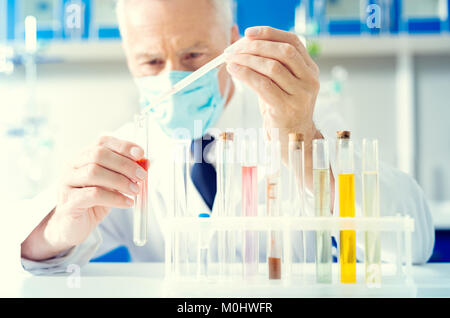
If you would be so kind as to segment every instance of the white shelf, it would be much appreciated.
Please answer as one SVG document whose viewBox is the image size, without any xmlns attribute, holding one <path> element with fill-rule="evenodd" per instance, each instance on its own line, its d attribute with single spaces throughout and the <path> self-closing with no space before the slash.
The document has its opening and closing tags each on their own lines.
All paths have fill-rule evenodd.
<svg viewBox="0 0 450 318">
<path fill-rule="evenodd" d="M 442 34 L 442 35 L 396 36 L 344 36 L 322 37 L 311 38 L 308 40 L 320 43 L 320 57 L 352 57 L 393 56 L 403 53 L 408 53 L 414 55 L 429 55 L 450 54 L 450 34 Z"/>
<path fill-rule="evenodd" d="M 408 53 L 414 55 L 429 55 L 450 54 L 450 34 L 445 34 L 441 35 L 399 36 L 339 36 L 310 38 L 310 40 L 320 44 L 320 57 L 362 57 L 385 56 L 393 56 L 403 53 Z M 120 40 L 107 40 L 103 41 L 58 42 L 52 42 L 41 49 L 40 54 L 49 58 L 57 58 L 69 62 L 123 61 L 125 60 L 125 56 Z"/>
<path fill-rule="evenodd" d="M 44 47 L 39 50 L 40 55 L 44 56 L 47 58 L 54 58 L 61 59 L 66 62 L 100 62 L 104 61 L 108 62 L 115 61 L 125 61 L 125 55 L 120 41 L 118 39 L 113 41 L 108 41 L 64 42 L 53 42 Z"/>
</svg>

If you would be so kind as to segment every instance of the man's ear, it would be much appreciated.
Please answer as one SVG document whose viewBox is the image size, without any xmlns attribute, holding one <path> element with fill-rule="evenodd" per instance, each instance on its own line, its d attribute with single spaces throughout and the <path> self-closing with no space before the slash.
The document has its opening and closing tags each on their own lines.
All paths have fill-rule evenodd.
<svg viewBox="0 0 450 318">
<path fill-rule="evenodd" d="M 231 44 L 235 43 L 236 41 L 240 39 L 240 35 L 238 25 L 234 24 L 232 27 L 231 32 Z"/>
</svg>

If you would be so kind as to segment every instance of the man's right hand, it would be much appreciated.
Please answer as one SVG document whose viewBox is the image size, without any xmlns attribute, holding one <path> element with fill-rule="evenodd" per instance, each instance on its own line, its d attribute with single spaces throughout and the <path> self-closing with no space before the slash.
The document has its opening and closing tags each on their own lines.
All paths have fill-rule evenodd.
<svg viewBox="0 0 450 318">
<path fill-rule="evenodd" d="M 57 206 L 28 237 L 22 244 L 22 256 L 28 259 L 37 260 L 42 260 L 50 258 L 70 248 L 83 242 L 96 227 L 107 215 L 113 207 L 120 208 L 129 208 L 133 206 L 133 200 L 125 195 L 133 197 L 139 192 L 140 181 L 147 177 L 147 172 L 135 162 L 145 157 L 143 149 L 136 144 L 111 137 L 103 136 L 72 163 L 66 173 L 60 188 Z"/>
</svg>

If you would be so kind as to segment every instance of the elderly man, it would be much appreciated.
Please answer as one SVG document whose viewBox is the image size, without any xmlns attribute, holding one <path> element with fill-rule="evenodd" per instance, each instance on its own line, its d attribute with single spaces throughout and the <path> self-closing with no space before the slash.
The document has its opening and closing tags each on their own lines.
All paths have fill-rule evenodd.
<svg viewBox="0 0 450 318">
<path fill-rule="evenodd" d="M 190 198 L 190 208 L 197 213 L 215 211 L 216 177 L 213 148 L 204 147 L 217 138 L 214 130 L 264 128 L 270 138 L 271 128 L 278 128 L 283 160 L 286 163 L 288 133 L 299 132 L 304 135 L 305 149 L 306 185 L 311 190 L 312 176 L 312 139 L 324 138 L 329 140 L 331 149 L 335 148 L 335 130 L 342 130 L 337 117 L 328 111 L 315 107 L 319 86 L 319 69 L 295 34 L 266 27 L 253 27 L 245 31 L 246 40 L 234 52 L 227 55 L 226 65 L 210 73 L 195 83 L 195 89 L 186 90 L 168 100 L 150 114 L 149 136 L 150 168 L 147 173 L 135 162 L 144 156 L 144 149 L 133 143 L 132 124 L 127 124 L 113 135 L 101 137 L 72 164 L 58 190 L 59 195 L 52 211 L 42 211 L 36 205 L 36 213 L 42 213 L 42 220 L 22 244 L 22 263 L 25 269 L 37 274 L 64 271 L 68 263 L 84 264 L 94 257 L 121 245 L 127 246 L 133 261 L 162 261 L 164 256 L 164 243 L 159 226 L 157 215 L 164 215 L 172 206 L 172 189 L 167 177 L 170 169 L 168 146 L 177 128 L 183 127 L 190 132 L 193 143 L 203 139 L 202 150 L 207 161 L 191 165 L 189 184 L 195 191 Z M 147 106 L 151 99 L 223 52 L 225 48 L 239 39 L 238 27 L 233 22 L 230 0 L 123 0 L 118 2 L 117 13 L 128 65 L 142 96 L 142 104 Z M 410 215 L 417 222 L 413 238 L 413 262 L 425 263 L 432 253 L 434 234 L 430 213 L 422 192 L 414 180 L 391 167 L 381 163 L 380 183 L 382 196 L 381 215 L 393 215 L 400 212 Z M 134 247 L 132 231 L 132 214 L 129 209 L 133 204 L 132 198 L 139 190 L 139 182 L 149 174 L 149 240 L 144 247 Z M 360 185 L 360 155 L 356 153 L 356 182 Z M 331 183 L 334 190 L 334 169 L 335 155 L 332 150 L 331 167 Z M 307 190 L 307 213 L 311 215 L 311 194 Z M 393 247 L 382 242 L 383 249 L 393 253 Z M 356 204 L 361 207 L 361 195 L 357 189 Z M 314 247 L 308 247 L 309 254 L 313 253 Z M 334 203 L 331 210 L 337 210 Z M 201 123 L 195 127 L 194 122 Z"/>
</svg>

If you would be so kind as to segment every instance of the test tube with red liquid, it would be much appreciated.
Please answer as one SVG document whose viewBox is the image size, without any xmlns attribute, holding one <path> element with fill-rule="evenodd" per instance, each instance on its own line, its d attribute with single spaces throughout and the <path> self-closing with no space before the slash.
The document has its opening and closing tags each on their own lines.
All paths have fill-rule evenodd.
<svg viewBox="0 0 450 318">
<path fill-rule="evenodd" d="M 257 217 L 258 202 L 257 195 L 257 145 L 256 140 L 247 139 L 243 141 L 242 153 L 243 155 L 242 168 L 242 217 Z M 251 279 L 256 277 L 258 273 L 259 243 L 259 235 L 258 231 L 250 231 L 244 231 L 243 242 L 243 273 L 244 279 Z"/>
<path fill-rule="evenodd" d="M 144 246 L 148 240 L 148 179 L 146 178 L 139 183 L 139 192 L 136 196 L 133 214 L 133 241 L 136 246 Z M 144 149 L 144 156 L 148 157 L 148 130 L 147 115 L 135 116 L 135 142 Z M 136 162 L 145 170 L 148 171 L 149 165 L 149 160 L 145 158 Z"/>
</svg>

